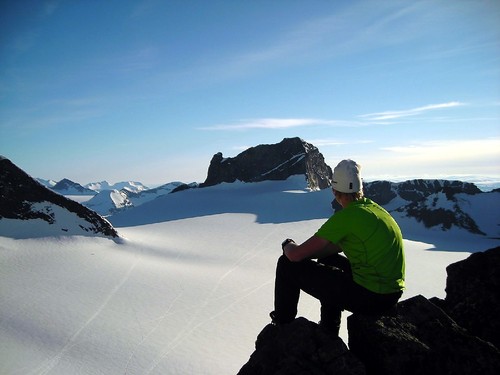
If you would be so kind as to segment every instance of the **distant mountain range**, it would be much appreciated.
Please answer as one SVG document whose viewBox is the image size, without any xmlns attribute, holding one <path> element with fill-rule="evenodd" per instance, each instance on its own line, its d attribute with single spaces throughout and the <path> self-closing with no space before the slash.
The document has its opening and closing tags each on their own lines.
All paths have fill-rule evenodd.
<svg viewBox="0 0 500 375">
<path fill-rule="evenodd" d="M 283 181 L 295 176 L 304 176 L 301 189 L 312 192 L 327 188 L 331 185 L 332 171 L 317 148 L 299 138 L 288 138 L 277 144 L 253 147 L 232 158 L 224 158 L 221 153 L 215 154 L 211 161 L 206 181 L 202 184 L 175 182 L 168 183 L 150 190 L 139 182 L 122 182 L 112 185 L 104 181 L 83 186 L 67 179 L 56 182 L 49 180 L 34 180 L 5 158 L 1 159 L 0 191 L 2 198 L 0 213 L 0 235 L 6 235 L 5 219 L 30 220 L 40 219 L 52 225 L 57 224 L 60 232 L 51 229 L 50 233 L 76 234 L 80 231 L 114 237 L 118 234 L 103 216 L 108 216 L 112 222 L 142 224 L 154 222 L 153 212 L 161 211 L 158 220 L 187 217 L 181 212 L 191 212 L 201 214 L 210 214 L 222 212 L 241 212 L 242 203 L 251 208 L 251 202 L 238 202 L 239 198 L 231 197 L 224 189 L 209 193 L 201 193 L 217 185 L 245 182 L 251 185 L 267 181 Z M 363 183 L 365 195 L 382 205 L 397 218 L 411 218 L 429 228 L 445 231 L 457 228 L 479 235 L 500 238 L 500 189 L 484 193 L 474 184 L 460 181 L 415 179 L 401 182 L 375 181 Z M 203 204 L 204 199 L 216 199 L 220 201 L 217 212 L 204 211 Z M 87 223 L 68 224 L 67 212 L 73 213 Z M 191 190 L 189 198 L 184 203 L 185 195 L 171 196 L 168 202 L 162 198 L 184 190 Z M 92 196 L 81 204 L 63 197 L 63 196 Z M 291 205 L 300 200 L 302 194 L 289 197 Z M 124 215 L 119 214 L 126 211 L 128 219 L 124 221 Z M 276 209 L 270 201 L 269 210 Z M 296 216 L 295 220 L 308 219 Z M 177 204 L 167 203 L 178 200 Z M 130 219 L 137 214 L 138 218 Z"/>
</svg>

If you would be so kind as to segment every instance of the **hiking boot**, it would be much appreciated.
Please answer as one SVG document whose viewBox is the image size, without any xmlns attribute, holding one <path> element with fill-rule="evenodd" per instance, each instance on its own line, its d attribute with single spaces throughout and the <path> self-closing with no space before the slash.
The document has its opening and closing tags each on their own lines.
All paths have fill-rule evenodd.
<svg viewBox="0 0 500 375">
<path fill-rule="evenodd" d="M 271 318 L 271 324 L 275 326 L 281 326 L 289 323 L 294 320 L 293 319 L 289 321 L 285 321 L 278 318 L 275 311 L 273 311 L 269 314 Z"/>
<path fill-rule="evenodd" d="M 327 324 L 326 322 L 322 321 L 321 320 L 318 324 L 321 329 L 331 337 L 334 338 L 339 337 L 340 325 L 340 323 L 331 323 Z"/>
</svg>

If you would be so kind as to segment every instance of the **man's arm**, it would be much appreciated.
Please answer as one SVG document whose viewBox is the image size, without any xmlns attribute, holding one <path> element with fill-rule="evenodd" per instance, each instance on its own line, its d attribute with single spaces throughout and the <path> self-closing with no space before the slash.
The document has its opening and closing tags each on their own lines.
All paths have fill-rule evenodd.
<svg viewBox="0 0 500 375">
<path fill-rule="evenodd" d="M 300 245 L 293 242 L 288 243 L 284 248 L 284 253 L 290 261 L 295 262 L 300 261 L 304 259 L 317 258 L 321 258 L 325 256 L 340 252 L 341 249 L 327 240 L 320 237 L 314 235 Z"/>
</svg>

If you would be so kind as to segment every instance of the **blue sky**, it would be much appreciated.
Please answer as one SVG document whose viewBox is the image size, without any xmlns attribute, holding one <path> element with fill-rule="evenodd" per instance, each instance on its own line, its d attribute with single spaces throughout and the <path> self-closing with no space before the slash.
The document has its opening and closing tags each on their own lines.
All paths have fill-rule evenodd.
<svg viewBox="0 0 500 375">
<path fill-rule="evenodd" d="M 300 137 L 318 147 L 332 168 L 343 158 L 353 158 L 362 165 L 365 178 L 442 177 L 458 175 L 500 176 L 500 3 L 496 1 L 331 1 L 320 0 L 254 1 L 5 1 L 0 4 L 0 152 L 34 177 L 59 180 L 65 177 L 82 184 L 103 180 L 111 182 L 133 180 L 152 185 L 178 180 L 204 182 L 211 157 L 219 151 L 229 158 L 252 146 L 279 142 L 286 137 Z"/>
</svg>

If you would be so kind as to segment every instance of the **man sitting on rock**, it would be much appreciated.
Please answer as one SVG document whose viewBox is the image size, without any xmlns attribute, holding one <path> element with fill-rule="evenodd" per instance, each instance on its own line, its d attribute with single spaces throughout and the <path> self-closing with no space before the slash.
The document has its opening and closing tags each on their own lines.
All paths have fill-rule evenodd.
<svg viewBox="0 0 500 375">
<path fill-rule="evenodd" d="M 333 171 L 333 192 L 337 201 L 343 208 L 327 220 L 311 238 L 299 245 L 289 238 L 282 243 L 283 254 L 277 262 L 275 285 L 275 310 L 270 314 L 274 324 L 279 325 L 289 323 L 295 319 L 301 289 L 321 301 L 321 320 L 320 325 L 334 335 L 338 335 L 342 310 L 346 309 L 354 313 L 381 314 L 393 308 L 401 296 L 404 288 L 405 265 L 402 234 L 396 222 L 386 210 L 363 195 L 360 166 L 352 160 L 342 160 Z M 338 253 L 344 252 L 345 257 Z"/>
</svg>

